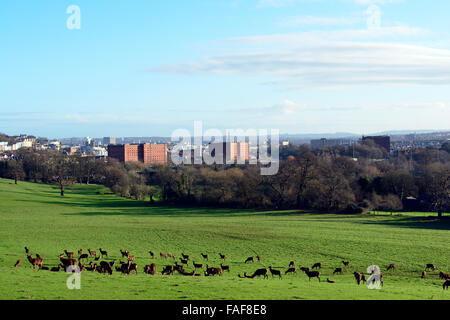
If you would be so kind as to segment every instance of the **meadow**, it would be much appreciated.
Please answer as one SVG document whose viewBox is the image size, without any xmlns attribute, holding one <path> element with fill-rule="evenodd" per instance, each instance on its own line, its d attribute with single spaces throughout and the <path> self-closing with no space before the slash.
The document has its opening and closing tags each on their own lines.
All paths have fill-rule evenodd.
<svg viewBox="0 0 450 320">
<path fill-rule="evenodd" d="M 424 214 L 401 215 L 371 215 L 320 214 L 311 212 L 240 210 L 159 206 L 117 197 L 100 185 L 76 185 L 67 190 L 65 197 L 60 197 L 56 186 L 21 182 L 16 186 L 12 180 L 0 179 L 0 299 L 154 299 L 158 300 L 211 299 L 219 300 L 248 299 L 288 300 L 315 299 L 450 299 L 450 291 L 443 292 L 439 271 L 450 272 L 450 257 L 448 248 L 450 237 L 450 220 L 439 221 Z M 115 272 L 112 276 L 89 272 L 81 274 L 81 290 L 69 290 L 66 286 L 67 274 L 63 272 L 33 271 L 31 264 L 26 260 L 25 245 L 34 253 L 38 252 L 44 259 L 44 265 L 55 266 L 59 263 L 58 256 L 66 249 L 70 251 L 105 248 L 109 253 L 108 261 L 121 259 L 120 249 L 130 250 L 139 266 L 139 275 L 125 275 Z M 172 252 L 178 257 L 183 253 L 191 255 L 191 261 L 206 263 L 201 256 L 201 252 L 209 254 L 209 266 L 220 266 L 219 252 L 227 255 L 226 264 L 232 268 L 221 277 L 198 277 L 147 275 L 143 273 L 143 265 L 156 263 L 159 272 L 172 261 L 159 258 L 159 252 Z M 384 275 L 384 287 L 380 290 L 369 290 L 365 285 L 357 286 L 353 276 L 354 271 L 364 272 L 368 266 L 374 264 L 380 266 Z M 298 265 L 311 266 L 318 261 L 323 263 L 320 283 L 315 279 L 310 280 L 303 272 L 284 276 L 291 259 Z M 250 273 L 269 265 L 283 271 L 283 279 L 272 278 L 269 273 L 269 279 L 240 279 L 237 274 Z M 427 263 L 434 263 L 439 270 L 429 273 L 426 279 L 419 278 Z M 350 266 L 344 269 L 344 275 L 331 274 L 336 267 L 343 267 L 341 260 L 350 261 Z M 245 258 L 260 255 L 263 261 L 245 264 Z M 393 262 L 398 266 L 396 270 L 386 272 L 386 267 Z M 13 267 L 18 258 L 23 260 L 22 267 Z M 155 252 L 156 258 L 150 259 L 149 250 Z M 335 280 L 336 284 L 326 283 L 327 278 Z M 192 263 L 187 269 L 192 270 Z"/>
</svg>

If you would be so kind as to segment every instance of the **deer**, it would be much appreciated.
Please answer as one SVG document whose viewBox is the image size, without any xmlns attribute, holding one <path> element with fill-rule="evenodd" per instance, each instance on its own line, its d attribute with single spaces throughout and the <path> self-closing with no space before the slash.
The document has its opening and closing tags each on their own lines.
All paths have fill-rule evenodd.
<svg viewBox="0 0 450 320">
<path fill-rule="evenodd" d="M 17 261 L 14 266 L 14 267 L 18 267 L 22 264 L 22 260 L 20 259 L 18 260 Z"/>
<path fill-rule="evenodd" d="M 183 254 L 185 253 L 180 254 L 182 255 L 183 259 L 188 260 L 190 259 L 190 256 L 188 255 Z"/>
<path fill-rule="evenodd" d="M 108 252 L 106 250 L 102 250 L 102 248 L 99 248 L 99 251 L 102 257 L 104 256 L 108 257 Z"/>
<path fill-rule="evenodd" d="M 359 286 L 362 280 L 362 274 L 358 272 L 354 272 L 354 276 L 356 281 Z"/>
<path fill-rule="evenodd" d="M 84 259 L 89 259 L 89 255 L 87 254 L 82 254 L 79 256 L 79 260 Z"/>
<path fill-rule="evenodd" d="M 336 268 L 333 273 L 334 276 L 336 273 L 342 274 L 343 272 L 343 268 Z"/>
<path fill-rule="evenodd" d="M 321 269 L 322 267 L 322 263 L 320 262 L 316 263 L 312 266 L 312 269 L 316 269 L 317 268 Z"/>
<path fill-rule="evenodd" d="M 63 268 L 61 264 L 60 264 L 56 267 L 54 267 L 49 270 L 52 272 L 60 272 L 62 269 Z"/>
<path fill-rule="evenodd" d="M 335 284 L 336 282 L 337 281 L 331 280 L 328 278 L 327 277 L 327 282 L 330 283 Z"/>
<path fill-rule="evenodd" d="M 318 271 L 305 271 L 305 272 L 309 279 L 310 282 L 311 280 L 311 278 L 317 277 L 319 282 L 320 282 L 320 272 Z"/>
<path fill-rule="evenodd" d="M 446 273 L 442 272 L 440 272 L 440 279 L 444 280 L 448 280 L 450 279 L 450 275 Z"/>
<path fill-rule="evenodd" d="M 285 272 L 285 276 L 286 275 L 289 273 L 297 273 L 296 268 L 294 267 L 290 268 Z"/>
<path fill-rule="evenodd" d="M 167 266 L 162 270 L 161 274 L 162 272 L 162 275 L 168 274 L 166 275 L 172 275 L 175 269 L 174 266 Z"/>
<path fill-rule="evenodd" d="M 207 265 L 206 268 L 205 276 L 211 276 L 209 275 L 215 276 L 213 275 L 218 275 L 222 276 L 222 270 L 221 268 L 209 267 L 209 265 Z"/>
<path fill-rule="evenodd" d="M 262 262 L 262 257 L 258 256 L 257 257 L 258 262 Z"/>
<path fill-rule="evenodd" d="M 161 252 L 160 253 L 160 257 L 166 259 L 167 259 L 167 255 L 165 253 Z"/>
<path fill-rule="evenodd" d="M 302 272 L 310 271 L 310 268 L 308 267 L 299 266 L 299 270 L 304 271 Z"/>
<path fill-rule="evenodd" d="M 81 256 L 83 253 L 83 249 L 79 249 L 81 250 L 78 250 L 78 256 Z"/>
<path fill-rule="evenodd" d="M 94 256 L 96 257 L 97 256 L 97 252 L 95 251 L 91 251 L 89 247 L 88 251 L 91 257 Z"/>
<path fill-rule="evenodd" d="M 198 264 L 194 262 L 193 263 L 195 269 L 201 268 L 199 269 L 203 269 L 203 264 Z"/>
<path fill-rule="evenodd" d="M 101 273 L 105 273 L 106 275 L 106 273 L 112 275 L 113 272 L 111 264 L 107 262 L 103 261 L 101 261 L 100 264 L 100 269 Z"/>
<path fill-rule="evenodd" d="M 280 280 L 281 278 L 282 280 L 281 271 L 273 269 L 272 270 L 272 266 L 269 266 L 269 271 L 270 271 L 272 275 L 272 279 L 274 276 L 278 276 Z"/>
<path fill-rule="evenodd" d="M 158 274 L 156 266 L 156 263 L 155 265 L 154 263 L 149 266 L 148 265 L 144 268 L 144 272 L 151 275 L 155 275 Z M 145 268 L 147 270 L 146 272 L 145 270 Z"/>
<path fill-rule="evenodd" d="M 203 258 L 204 259 L 208 261 L 208 254 L 205 254 L 201 253 L 201 255 Z"/>
<path fill-rule="evenodd" d="M 40 270 L 49 271 L 50 269 L 51 268 L 47 266 L 43 266 L 39 268 Z"/>
<path fill-rule="evenodd" d="M 175 260 L 176 259 L 174 255 L 175 254 L 169 253 L 167 253 L 167 255 L 170 259 L 171 258 Z"/>
<path fill-rule="evenodd" d="M 221 264 L 222 265 L 220 265 L 222 270 L 225 271 L 231 272 L 230 271 L 230 265 L 225 266 Z"/>
<path fill-rule="evenodd" d="M 74 252 L 69 252 L 66 250 L 64 250 L 64 251 L 68 258 L 73 258 L 74 256 Z"/>
<path fill-rule="evenodd" d="M 435 265 L 433 264 L 427 264 L 425 270 L 432 269 L 430 270 L 435 271 L 436 269 Z"/>
<path fill-rule="evenodd" d="M 426 271 L 423 271 L 421 277 L 423 279 L 425 279 L 427 274 Z"/>
<path fill-rule="evenodd" d="M 342 262 L 344 266 L 344 267 L 348 267 L 350 263 L 349 261 L 342 261 Z"/>
<path fill-rule="evenodd" d="M 121 248 L 120 251 L 121 254 L 123 259 L 125 256 L 125 258 L 129 256 L 129 251 L 125 250 L 124 252 Z"/>
<path fill-rule="evenodd" d="M 448 290 L 448 288 L 450 285 L 450 280 L 446 280 L 443 285 L 443 290 Z"/>
<path fill-rule="evenodd" d="M 76 265 L 77 261 L 76 259 L 70 258 L 65 258 L 63 254 L 62 253 L 59 257 L 61 262 L 65 267 L 73 265 Z"/>
<path fill-rule="evenodd" d="M 221 253 L 219 253 L 220 258 L 225 261 L 226 259 L 226 255 L 224 255 Z"/>
<path fill-rule="evenodd" d="M 26 247 L 24 247 L 25 251 L 27 255 L 30 254 L 30 250 Z"/>
<path fill-rule="evenodd" d="M 254 257 L 250 257 L 246 259 L 245 263 L 252 262 L 254 262 Z"/>
<path fill-rule="evenodd" d="M 290 261 L 289 266 L 289 268 L 294 267 L 295 267 L 295 262 L 294 261 Z"/>
<path fill-rule="evenodd" d="M 135 259 L 135 256 L 128 255 L 127 258 L 129 262 L 132 261 L 136 260 Z"/>
<path fill-rule="evenodd" d="M 151 251 L 149 251 L 150 256 L 153 260 L 154 257 L 154 253 Z"/>
<path fill-rule="evenodd" d="M 89 271 L 96 271 L 97 267 L 97 264 L 93 264 L 91 261 L 90 266 L 91 267 L 86 267 L 86 270 Z M 121 270 L 117 270 L 117 268 L 116 267 L 116 270 L 119 271 Z"/>
<path fill-rule="evenodd" d="M 31 255 L 28 255 L 27 258 L 29 262 L 33 265 L 33 270 L 35 270 L 36 266 L 37 266 L 41 267 L 43 263 L 43 259 L 39 257 L 33 258 L 32 259 Z"/>
<path fill-rule="evenodd" d="M 180 259 L 181 263 L 187 265 L 189 264 L 189 260 L 185 260 L 181 258 Z"/>
<path fill-rule="evenodd" d="M 390 269 L 395 270 L 396 268 L 396 264 L 391 264 L 387 267 L 387 271 L 392 270 Z"/>
<path fill-rule="evenodd" d="M 264 269 L 260 269 L 256 270 L 252 276 L 248 276 L 247 273 L 244 273 L 244 277 L 247 278 L 253 278 L 262 276 L 266 279 L 268 279 L 268 269 L 266 268 L 262 268 Z"/>
</svg>

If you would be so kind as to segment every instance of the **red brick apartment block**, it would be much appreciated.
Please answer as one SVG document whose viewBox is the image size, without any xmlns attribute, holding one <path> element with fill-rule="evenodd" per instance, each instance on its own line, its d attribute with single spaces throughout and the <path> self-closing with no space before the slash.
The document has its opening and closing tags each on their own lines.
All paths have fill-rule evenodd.
<svg viewBox="0 0 450 320">
<path fill-rule="evenodd" d="M 124 163 L 131 162 L 141 162 L 149 165 L 160 164 L 167 164 L 168 161 L 167 146 L 166 144 L 155 144 L 145 143 L 147 144 L 133 145 L 128 144 L 122 145 L 108 145 L 108 156 L 117 160 Z"/>
</svg>

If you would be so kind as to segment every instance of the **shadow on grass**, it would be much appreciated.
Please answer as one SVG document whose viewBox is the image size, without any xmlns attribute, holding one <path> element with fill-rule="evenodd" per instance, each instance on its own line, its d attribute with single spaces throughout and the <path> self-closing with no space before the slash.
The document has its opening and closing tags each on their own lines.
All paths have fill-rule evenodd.
<svg viewBox="0 0 450 320">
<path fill-rule="evenodd" d="M 443 219 L 439 219 L 436 217 L 392 217 L 386 216 L 386 219 L 370 221 L 354 221 L 358 223 L 370 225 L 381 225 L 394 227 L 407 228 L 420 229 L 443 230 L 450 230 L 450 220 L 447 216 Z"/>
</svg>

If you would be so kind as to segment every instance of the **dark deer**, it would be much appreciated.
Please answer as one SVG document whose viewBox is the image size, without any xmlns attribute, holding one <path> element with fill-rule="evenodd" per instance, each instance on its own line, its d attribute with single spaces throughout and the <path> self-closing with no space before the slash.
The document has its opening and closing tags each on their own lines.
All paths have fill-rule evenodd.
<svg viewBox="0 0 450 320">
<path fill-rule="evenodd" d="M 299 266 L 299 270 L 304 271 L 302 272 L 310 271 L 310 268 L 308 267 Z"/>
<path fill-rule="evenodd" d="M 312 267 L 312 269 L 316 269 L 317 268 L 321 269 L 322 267 L 322 263 L 318 262 L 320 263 L 315 263 Z"/>
<path fill-rule="evenodd" d="M 99 251 L 102 257 L 104 256 L 108 257 L 108 253 L 105 249 L 105 251 L 101 249 L 103 248 L 99 248 Z"/>
<path fill-rule="evenodd" d="M 162 270 L 161 274 L 162 272 L 162 275 L 173 275 L 174 270 L 175 270 L 174 266 L 167 266 Z"/>
<path fill-rule="evenodd" d="M 112 267 L 110 264 L 110 263 L 103 261 L 100 262 L 100 267 L 101 273 L 110 274 L 111 276 L 113 272 Z"/>
<path fill-rule="evenodd" d="M 79 256 L 79 260 L 84 259 L 89 259 L 89 255 L 87 254 L 82 254 Z"/>
<path fill-rule="evenodd" d="M 167 259 L 167 255 L 165 253 L 161 252 L 160 253 L 160 257 L 166 259 Z"/>
<path fill-rule="evenodd" d="M 190 259 L 190 256 L 188 255 L 183 254 L 185 253 L 180 254 L 182 255 L 183 259 L 188 260 Z"/>
<path fill-rule="evenodd" d="M 342 262 L 344 266 L 344 267 L 348 267 L 350 263 L 349 261 L 342 261 Z"/>
<path fill-rule="evenodd" d="M 257 257 L 258 262 L 261 262 L 262 261 L 262 257 L 258 256 Z"/>
<path fill-rule="evenodd" d="M 69 252 L 66 250 L 64 250 L 64 251 L 68 258 L 73 258 L 74 256 L 74 252 Z"/>
<path fill-rule="evenodd" d="M 343 268 L 336 268 L 333 273 L 334 276 L 336 273 L 342 274 L 343 272 Z"/>
<path fill-rule="evenodd" d="M 227 271 L 230 272 L 230 266 L 229 265 L 225 266 L 221 264 L 221 268 L 223 271 Z"/>
<path fill-rule="evenodd" d="M 208 254 L 205 254 L 201 253 L 202 257 L 206 260 L 208 261 Z"/>
<path fill-rule="evenodd" d="M 29 255 L 30 254 L 30 250 L 26 247 L 24 247 L 26 254 Z"/>
<path fill-rule="evenodd" d="M 126 249 L 124 252 L 121 248 L 120 251 L 120 252 L 122 256 L 122 258 L 127 257 L 128 257 L 129 253 Z"/>
<path fill-rule="evenodd" d="M 226 259 L 226 255 L 224 255 L 221 253 L 219 253 L 221 259 L 225 261 Z"/>
<path fill-rule="evenodd" d="M 281 271 L 273 269 L 272 270 L 272 266 L 269 266 L 269 271 L 270 271 L 272 275 L 272 279 L 274 276 L 278 276 L 281 280 L 282 279 L 281 272 Z"/>
<path fill-rule="evenodd" d="M 448 280 L 450 279 L 450 275 L 446 273 L 442 272 L 440 272 L 440 279 L 444 280 Z"/>
<path fill-rule="evenodd" d="M 356 281 L 359 286 L 362 280 L 362 274 L 358 272 L 354 272 L 354 276 Z"/>
<path fill-rule="evenodd" d="M 253 278 L 262 276 L 266 279 L 267 278 L 268 280 L 268 269 L 266 268 L 262 268 L 264 269 L 260 269 L 256 270 L 252 276 L 248 276 L 245 272 L 244 275 L 244 277 L 247 278 Z"/>
<path fill-rule="evenodd" d="M 207 265 L 207 269 L 205 273 L 205 276 L 213 276 L 217 275 L 222 276 L 222 269 L 220 268 L 209 267 L 209 265 Z"/>
<path fill-rule="evenodd" d="M 297 273 L 296 268 L 294 267 L 290 268 L 285 272 L 285 276 L 286 275 L 289 273 Z"/>
<path fill-rule="evenodd" d="M 289 268 L 294 267 L 295 267 L 295 262 L 293 261 L 292 260 L 289 264 Z"/>
<path fill-rule="evenodd" d="M 421 277 L 423 279 L 425 279 L 427 274 L 426 271 L 423 271 Z"/>
<path fill-rule="evenodd" d="M 152 259 L 153 257 L 154 259 L 154 253 L 151 251 L 149 251 L 149 253 Z"/>
<path fill-rule="evenodd" d="M 146 268 L 144 268 L 144 272 L 151 275 L 155 275 L 158 274 L 156 266 L 157 265 L 153 263 L 153 264 L 149 265 L 151 266 L 146 266 Z"/>
<path fill-rule="evenodd" d="M 43 266 L 39 268 L 40 270 L 49 271 L 50 269 L 51 268 L 47 266 Z"/>
<path fill-rule="evenodd" d="M 328 278 L 327 277 L 327 282 L 330 283 L 335 284 L 336 282 L 337 281 L 331 280 Z"/>
<path fill-rule="evenodd" d="M 254 262 L 254 257 L 250 257 L 246 259 L 245 263 L 252 262 Z"/>
<path fill-rule="evenodd" d="M 305 271 L 305 272 L 309 279 L 310 282 L 311 278 L 317 277 L 319 282 L 320 282 L 320 272 L 318 271 Z"/>
<path fill-rule="evenodd" d="M 81 250 L 78 250 L 78 256 L 81 256 L 83 253 L 83 249 L 79 249 Z"/>
<path fill-rule="evenodd" d="M 63 268 L 61 264 L 56 267 L 51 268 L 50 271 L 53 272 L 60 272 L 62 269 Z"/>
<path fill-rule="evenodd" d="M 391 264 L 387 267 L 387 271 L 392 270 L 390 269 L 395 270 L 396 268 L 396 264 Z"/>
<path fill-rule="evenodd" d="M 189 264 L 189 260 L 185 260 L 181 258 L 180 259 L 181 263 L 187 265 Z"/>
<path fill-rule="evenodd" d="M 193 263 L 195 269 L 201 268 L 199 269 L 203 269 L 203 264 L 198 264 L 194 262 Z"/>
<path fill-rule="evenodd" d="M 436 269 L 435 265 L 433 264 L 427 264 L 425 270 L 432 269 L 430 270 L 435 271 Z"/>
<path fill-rule="evenodd" d="M 446 280 L 443 285 L 443 290 L 448 290 L 448 288 L 450 285 L 450 280 Z"/>
<path fill-rule="evenodd" d="M 96 257 L 97 256 L 97 252 L 95 251 L 91 251 L 89 247 L 88 251 L 91 257 L 95 256 Z"/>
</svg>

